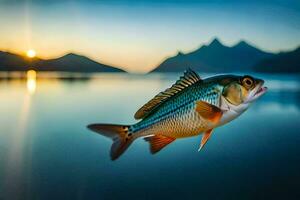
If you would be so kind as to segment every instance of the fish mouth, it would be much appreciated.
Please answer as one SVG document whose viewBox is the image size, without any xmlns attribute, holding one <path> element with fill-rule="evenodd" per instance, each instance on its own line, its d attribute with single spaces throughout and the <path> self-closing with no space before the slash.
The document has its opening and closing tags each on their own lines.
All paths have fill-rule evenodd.
<svg viewBox="0 0 300 200">
<path fill-rule="evenodd" d="M 254 94 L 254 98 L 256 96 L 260 96 L 265 93 L 268 89 L 268 88 L 264 86 L 260 86 L 256 93 Z"/>
<path fill-rule="evenodd" d="M 250 95 L 250 97 L 248 101 L 248 102 L 252 102 L 260 97 L 267 92 L 268 88 L 266 86 L 262 86 L 264 85 L 264 81 L 261 81 L 260 84 L 257 85 L 255 89 L 254 89 L 252 93 L 254 95 Z"/>
</svg>

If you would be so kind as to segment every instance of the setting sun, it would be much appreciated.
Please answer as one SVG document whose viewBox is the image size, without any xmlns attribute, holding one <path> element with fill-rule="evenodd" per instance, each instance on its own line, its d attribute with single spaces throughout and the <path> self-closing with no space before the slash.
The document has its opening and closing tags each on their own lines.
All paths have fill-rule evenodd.
<svg viewBox="0 0 300 200">
<path fill-rule="evenodd" d="M 28 50 L 26 54 L 27 54 L 27 57 L 32 58 L 34 58 L 36 56 L 36 52 L 34 50 L 30 49 L 31 50 Z"/>
</svg>

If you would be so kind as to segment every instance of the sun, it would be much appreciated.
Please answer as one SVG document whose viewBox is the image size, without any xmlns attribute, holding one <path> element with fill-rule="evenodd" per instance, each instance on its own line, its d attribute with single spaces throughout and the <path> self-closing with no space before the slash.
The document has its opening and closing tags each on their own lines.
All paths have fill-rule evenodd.
<svg viewBox="0 0 300 200">
<path fill-rule="evenodd" d="M 34 58 L 36 56 L 36 52 L 32 49 L 28 50 L 26 53 L 27 57 L 32 58 Z"/>
</svg>

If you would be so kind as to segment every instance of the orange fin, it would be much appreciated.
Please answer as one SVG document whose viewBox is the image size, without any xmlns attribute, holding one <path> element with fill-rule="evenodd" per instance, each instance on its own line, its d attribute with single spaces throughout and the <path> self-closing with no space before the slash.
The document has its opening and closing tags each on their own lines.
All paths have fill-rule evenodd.
<svg viewBox="0 0 300 200">
<path fill-rule="evenodd" d="M 202 149 L 209 139 L 212 133 L 213 129 L 209 129 L 211 130 L 206 131 L 203 135 L 202 137 L 200 146 L 198 150 L 199 151 Z"/>
<path fill-rule="evenodd" d="M 218 123 L 221 118 L 223 113 L 221 109 L 216 106 L 213 105 L 203 101 L 200 101 L 196 102 L 196 111 L 204 118 L 214 123 Z"/>
<path fill-rule="evenodd" d="M 150 150 L 152 154 L 154 154 L 158 152 L 166 146 L 175 140 L 175 138 L 168 137 L 166 136 L 159 135 L 155 135 L 153 136 L 144 138 L 145 140 L 145 141 L 149 142 L 150 146 Z"/>
</svg>

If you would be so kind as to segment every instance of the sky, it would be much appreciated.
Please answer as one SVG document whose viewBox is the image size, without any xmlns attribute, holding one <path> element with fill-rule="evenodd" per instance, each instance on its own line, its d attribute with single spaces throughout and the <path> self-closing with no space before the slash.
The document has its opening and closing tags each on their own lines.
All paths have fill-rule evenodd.
<svg viewBox="0 0 300 200">
<path fill-rule="evenodd" d="M 300 1 L 292 0 L 254 1 L 218 0 L 207 1 L 183 0 L 123 0 L 104 0 L 100 1 L 92 0 L 87 1 L 81 0 L 0 0 L 0 50 L 23 54 L 29 49 L 35 49 L 39 58 L 55 58 L 71 52 L 84 55 L 102 63 L 120 67 L 131 72 L 147 72 L 159 65 L 165 58 L 176 55 L 178 51 L 190 52 L 209 42 L 217 36 L 224 45 L 233 45 L 242 39 L 266 51 L 276 52 L 294 49 L 300 45 Z"/>
</svg>

